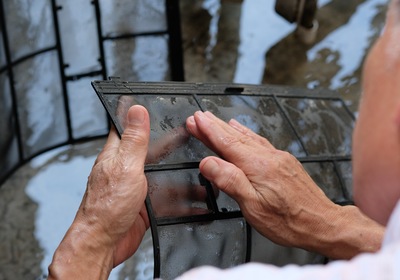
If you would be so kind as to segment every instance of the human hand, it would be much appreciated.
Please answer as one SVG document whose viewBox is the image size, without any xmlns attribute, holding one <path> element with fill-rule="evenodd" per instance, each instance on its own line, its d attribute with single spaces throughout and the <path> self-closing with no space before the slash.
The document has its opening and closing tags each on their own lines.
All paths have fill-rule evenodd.
<svg viewBox="0 0 400 280">
<path fill-rule="evenodd" d="M 200 171 L 212 184 L 232 197 L 237 201 L 245 218 L 257 231 L 278 244 L 302 248 L 318 252 L 333 258 L 348 258 L 365 249 L 361 247 L 358 233 L 366 231 L 366 225 L 375 230 L 368 250 L 376 250 L 379 246 L 383 233 L 382 229 L 359 213 L 354 207 L 341 207 L 330 201 L 319 187 L 313 181 L 296 158 L 289 153 L 275 149 L 269 141 L 251 131 L 234 120 L 225 123 L 209 112 L 197 112 L 192 116 L 188 118 L 186 123 L 188 131 L 223 158 L 207 157 L 200 162 Z M 354 223 L 354 228 L 349 230 L 348 224 Z M 341 247 L 336 245 L 341 242 Z"/>
<path fill-rule="evenodd" d="M 145 232 L 150 225 L 144 203 L 147 192 L 147 182 L 144 172 L 144 164 L 147 153 L 150 127 L 149 116 L 145 108 L 141 106 L 133 106 L 127 113 L 127 125 L 120 140 L 114 128 L 110 133 L 104 148 L 96 160 L 93 168 L 89 177 L 86 191 L 74 221 L 54 255 L 53 261 L 49 268 L 49 278 L 55 277 L 75 279 L 77 277 L 89 279 L 93 277 L 102 278 L 107 277 L 111 269 L 132 255 L 137 249 Z"/>
<path fill-rule="evenodd" d="M 193 174 L 188 170 L 184 171 L 170 171 L 159 173 L 154 173 L 150 172 L 147 174 L 149 195 L 152 207 L 153 213 L 156 217 L 168 217 L 198 215 L 204 214 L 210 212 L 205 208 L 207 196 L 205 186 L 201 186 L 196 178 L 198 176 Z M 151 138 L 145 163 L 147 165 L 158 164 L 170 155 L 173 155 L 175 151 L 189 140 L 189 134 L 183 124 L 174 127 L 171 122 L 170 126 L 166 126 L 162 129 L 160 134 L 156 133 Z M 120 95 L 112 98 L 118 102 L 112 107 L 115 111 L 115 117 L 119 126 L 122 132 L 128 124 L 126 116 L 129 108 L 136 104 L 145 104 L 149 102 L 142 96 L 124 95 Z M 161 121 L 164 117 L 163 113 L 153 110 L 153 114 L 150 116 L 153 126 L 161 125 Z"/>
</svg>

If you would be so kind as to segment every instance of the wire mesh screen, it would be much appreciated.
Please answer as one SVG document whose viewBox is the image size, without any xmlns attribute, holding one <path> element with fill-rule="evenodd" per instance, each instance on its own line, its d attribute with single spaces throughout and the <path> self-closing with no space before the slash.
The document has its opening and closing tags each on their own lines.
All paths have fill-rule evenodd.
<svg viewBox="0 0 400 280">
<path fill-rule="evenodd" d="M 146 203 L 151 222 L 154 253 L 154 276 L 166 279 L 172 279 L 188 269 L 201 265 L 212 265 L 224 268 L 234 266 L 249 260 L 262 260 L 266 251 L 260 250 L 267 241 L 248 228 L 237 203 L 223 192 L 216 192 L 208 181 L 203 178 L 199 172 L 198 167 L 200 160 L 206 156 L 215 154 L 200 142 L 189 135 L 185 128 L 185 119 L 198 110 L 209 111 L 226 121 L 233 118 L 270 140 L 277 148 L 291 152 L 299 159 L 311 176 L 333 202 L 340 204 L 352 204 L 350 175 L 351 140 L 354 118 L 341 99 L 321 93 L 307 93 L 291 88 L 243 85 L 174 83 L 145 83 L 125 82 L 118 79 L 108 81 L 96 81 L 92 83 L 120 134 L 124 131 L 127 110 L 134 104 L 144 105 L 150 113 L 150 126 L 151 130 L 149 152 L 146 162 L 145 169 L 149 187 L 149 193 Z"/>
<path fill-rule="evenodd" d="M 0 185 L 10 173 L 23 163 L 37 155 L 58 146 L 105 135 L 109 129 L 106 113 L 90 87 L 90 82 L 94 79 L 104 79 L 109 75 L 116 75 L 133 80 L 183 80 L 183 74 L 179 9 L 178 0 L 148 0 L 119 1 L 97 0 L 40 0 L 34 1 L 0 0 L 0 127 L 1 131 L 0 144 Z"/>
</svg>

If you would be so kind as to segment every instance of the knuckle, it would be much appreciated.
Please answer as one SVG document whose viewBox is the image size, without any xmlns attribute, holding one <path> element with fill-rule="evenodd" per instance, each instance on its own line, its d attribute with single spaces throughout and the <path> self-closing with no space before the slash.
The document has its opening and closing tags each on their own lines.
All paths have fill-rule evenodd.
<svg viewBox="0 0 400 280">
<path fill-rule="evenodd" d="M 300 164 L 294 156 L 288 152 L 274 149 L 275 150 L 269 150 L 267 154 L 259 154 L 254 156 L 251 160 L 252 164 L 251 165 L 255 171 L 250 173 L 256 172 L 255 176 L 259 170 L 265 170 L 264 176 L 271 177 L 275 178 L 277 173 L 278 174 L 282 173 L 285 169 L 294 167 L 298 164 Z"/>
<path fill-rule="evenodd" d="M 276 162 L 280 164 L 278 165 L 285 165 L 290 164 L 296 161 L 297 161 L 295 157 L 290 153 L 286 151 L 279 150 L 275 150 L 274 153 L 274 157 Z"/>
<path fill-rule="evenodd" d="M 141 132 L 142 131 L 134 130 L 130 130 L 123 133 L 121 138 L 123 142 L 127 142 L 134 143 L 136 146 L 143 147 L 147 146 L 148 142 L 148 138 L 146 134 Z"/>
<path fill-rule="evenodd" d="M 243 136 L 237 137 L 229 136 L 221 138 L 221 141 L 224 146 L 228 148 L 236 147 L 242 145 L 246 145 L 252 142 L 252 138 L 250 136 L 246 135 L 241 135 Z"/>
<path fill-rule="evenodd" d="M 220 138 L 221 142 L 224 146 L 229 147 L 232 145 L 234 145 L 238 142 L 237 138 L 229 136 L 224 137 Z"/>
<path fill-rule="evenodd" d="M 279 153 L 283 162 L 292 162 L 297 159 L 290 153 L 286 151 L 279 151 Z"/>
</svg>

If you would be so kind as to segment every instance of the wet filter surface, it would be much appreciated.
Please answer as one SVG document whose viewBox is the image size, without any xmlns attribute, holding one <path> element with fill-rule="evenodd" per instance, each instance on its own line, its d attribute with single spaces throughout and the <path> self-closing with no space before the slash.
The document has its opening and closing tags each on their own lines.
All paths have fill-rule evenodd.
<svg viewBox="0 0 400 280">
<path fill-rule="evenodd" d="M 246 223 L 236 202 L 221 191 L 217 195 L 210 183 L 201 176 L 198 169 L 198 164 L 204 157 L 215 154 L 188 133 L 185 127 L 185 119 L 198 110 L 210 111 L 223 120 L 235 119 L 255 132 L 267 138 L 278 148 L 294 154 L 330 199 L 337 204 L 352 204 L 351 185 L 347 172 L 351 167 L 351 137 L 354 121 L 354 117 L 341 99 L 327 91 L 300 91 L 294 88 L 232 84 L 214 84 L 167 82 L 127 82 L 117 79 L 108 81 L 94 81 L 92 84 L 119 133 L 123 133 L 127 111 L 133 105 L 138 104 L 146 107 L 150 115 L 150 145 L 145 167 L 149 188 L 146 204 L 151 220 L 154 254 L 154 276 L 171 279 L 192 268 L 202 265 L 211 265 L 223 268 L 231 267 L 260 257 L 257 249 L 252 250 L 256 242 L 258 247 L 263 241 Z"/>
</svg>

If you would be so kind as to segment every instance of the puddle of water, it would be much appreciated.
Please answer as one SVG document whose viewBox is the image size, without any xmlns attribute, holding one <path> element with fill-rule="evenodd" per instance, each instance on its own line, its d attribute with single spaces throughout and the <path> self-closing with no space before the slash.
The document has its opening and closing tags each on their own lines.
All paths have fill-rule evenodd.
<svg viewBox="0 0 400 280">
<path fill-rule="evenodd" d="M 203 12 L 198 8 L 185 8 L 183 15 L 183 30 L 185 54 L 185 73 L 188 81 L 230 82 L 256 84 L 274 84 L 294 86 L 305 88 L 328 88 L 338 92 L 355 113 L 361 89 L 360 85 L 362 65 L 366 54 L 383 27 L 387 0 L 350 0 L 348 9 L 339 2 L 327 0 L 319 1 L 320 32 L 314 45 L 304 46 L 294 39 L 293 33 L 295 25 L 289 23 L 274 12 L 275 1 L 245 0 L 241 3 L 206 0 L 208 1 L 194 1 L 202 4 Z M 202 24 L 197 23 L 201 19 Z M 193 34 L 192 38 L 187 34 Z"/>
<path fill-rule="evenodd" d="M 216 46 L 217 42 L 218 28 L 218 24 L 220 16 L 220 12 L 221 4 L 220 0 L 205 0 L 202 7 L 207 10 L 211 17 L 210 23 L 209 26 L 209 35 L 210 37 L 208 45 L 205 50 L 205 53 L 207 60 L 212 60 L 213 56 L 212 55 L 212 51 L 215 46 Z"/>
<path fill-rule="evenodd" d="M 7 206 L 5 211 L 0 211 L 3 222 L 7 224 L 6 229 L 0 232 L 0 240 L 11 240 L 10 251 L 0 250 L 0 280 L 4 276 L 1 271 L 13 271 L 14 277 L 19 278 L 25 278 L 27 270 L 38 279 L 43 275 L 47 275 L 48 266 L 51 262 L 54 252 L 74 218 L 86 188 L 86 182 L 98 152 L 102 147 L 105 141 L 94 141 L 90 143 L 63 147 L 38 156 L 28 164 L 24 166 L 5 183 L 0 190 L 0 202 Z M 138 254 L 113 270 L 109 279 L 131 279 L 152 279 L 153 271 L 153 253 L 151 237 L 148 231 Z M 25 258 L 16 260 L 18 269 L 13 270 L 15 265 L 3 261 L 10 258 L 9 254 L 22 254 L 17 250 L 24 250 Z M 19 236 L 25 236 L 32 239 L 28 244 L 37 244 L 36 250 L 20 248 L 21 241 Z M 25 226 L 10 226 L 26 219 L 30 220 L 33 224 L 32 228 Z M 10 195 L 22 202 L 13 203 L 1 202 Z M 25 194 L 23 200 L 16 194 L 21 192 Z M 32 264 L 39 263 L 40 269 Z M 27 208 L 35 210 L 28 213 Z"/>
<path fill-rule="evenodd" d="M 274 1 L 266 3 L 261 3 L 257 0 L 245 0 L 242 5 L 240 28 L 240 42 L 234 78 L 234 82 L 255 84 L 272 83 L 309 88 L 328 88 L 339 92 L 354 112 L 357 106 L 360 92 L 361 72 L 362 66 L 365 56 L 373 42 L 382 30 L 387 0 L 351 1 L 354 10 L 353 14 L 349 14 L 349 20 L 345 17 L 331 21 L 324 21 L 320 27 L 321 32 L 334 27 L 328 34 L 313 46 L 302 46 L 290 37 L 296 26 L 288 23 L 274 12 Z M 319 1 L 319 8 L 325 10 L 323 16 L 335 13 L 341 9 L 335 1 Z M 268 76 L 267 68 L 273 64 L 272 77 Z M 268 53 L 275 48 L 274 52 L 268 55 Z M 277 47 L 282 48 L 276 52 Z"/>
<path fill-rule="evenodd" d="M 60 153 L 56 153 L 55 157 L 51 158 L 52 163 L 42 165 L 36 161 L 43 161 L 42 157 L 38 157 L 38 159 L 33 161 L 33 165 L 36 165 L 40 170 L 37 175 L 30 180 L 26 188 L 26 193 L 38 206 L 36 214 L 35 231 L 35 236 L 44 251 L 44 258 L 42 262 L 42 270 L 46 271 L 51 261 L 53 253 L 57 247 L 69 226 L 72 222 L 84 193 L 86 184 L 86 180 L 96 156 L 87 157 L 77 156 L 67 161 Z M 44 157 L 49 157 L 45 154 Z"/>
<path fill-rule="evenodd" d="M 239 53 L 234 80 L 235 83 L 261 84 L 265 65 L 265 54 L 269 48 L 293 30 L 293 26 L 289 24 L 275 13 L 274 8 L 274 1 L 265 1 L 249 0 L 245 0 L 242 5 L 242 11 L 240 25 L 240 38 Z"/>
<path fill-rule="evenodd" d="M 331 79 L 329 88 L 334 89 L 338 89 L 344 87 L 350 83 L 359 83 L 359 77 L 354 77 L 354 73 L 361 67 L 364 58 L 373 40 L 381 30 L 374 27 L 372 24 L 373 19 L 379 11 L 376 10 L 379 5 L 384 5 L 388 2 L 385 0 L 372 0 L 360 5 L 347 24 L 344 25 L 334 31 L 321 42 L 316 45 L 308 51 L 307 56 L 310 62 L 317 59 L 319 53 L 324 49 L 328 49 L 334 53 L 339 53 L 339 58 L 335 62 L 332 56 L 328 56 L 326 64 L 335 63 L 341 68 Z M 353 78 L 348 79 L 348 78 L 353 76 Z"/>
<path fill-rule="evenodd" d="M 88 151 L 92 153 L 100 148 L 102 144 L 101 142 L 94 147 L 92 143 L 80 146 L 66 147 L 44 154 L 38 157 L 31 162 L 31 167 L 38 170 L 37 174 L 28 181 L 26 188 L 26 193 L 33 202 L 37 204 L 37 210 L 35 216 L 35 229 L 34 233 L 35 237 L 43 251 L 43 259 L 41 263 L 41 267 L 43 274 L 47 274 L 47 268 L 51 261 L 54 252 L 74 218 L 86 188 L 87 178 L 91 170 L 97 154 L 85 156 L 81 155 Z M 146 248 L 141 250 L 134 260 L 128 260 L 126 265 L 123 264 L 114 269 L 108 279 L 121 279 L 120 274 L 125 270 L 136 270 L 129 272 L 129 279 L 151 279 L 153 271 L 152 247 L 151 238 L 147 235 L 145 242 Z"/>
</svg>

